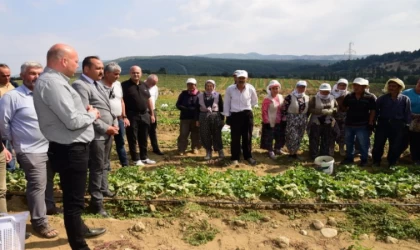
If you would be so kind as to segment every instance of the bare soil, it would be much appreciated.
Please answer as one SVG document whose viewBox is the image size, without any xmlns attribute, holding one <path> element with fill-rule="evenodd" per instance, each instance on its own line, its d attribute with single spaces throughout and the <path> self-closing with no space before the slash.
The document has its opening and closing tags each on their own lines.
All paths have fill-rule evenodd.
<svg viewBox="0 0 420 250">
<path fill-rule="evenodd" d="M 321 220 L 325 225 L 329 216 L 335 217 L 338 222 L 345 220 L 345 214 L 341 211 L 314 211 L 300 214 L 292 218 L 283 212 L 274 210 L 261 210 L 260 212 L 271 219 L 267 222 L 258 221 L 254 222 L 246 221 L 246 225 L 238 227 L 234 225 L 233 220 L 238 214 L 237 208 L 226 209 L 214 209 L 218 215 L 217 218 L 204 212 L 190 213 L 171 218 L 141 218 L 121 220 L 111 218 L 107 219 L 89 218 L 84 220 L 89 227 L 104 227 L 108 229 L 104 235 L 87 241 L 91 249 L 135 250 L 140 249 L 167 250 L 201 249 L 206 250 L 224 249 L 229 250 L 280 249 L 274 240 L 283 235 L 290 239 L 290 250 L 336 250 L 347 249 L 352 245 L 360 247 L 355 249 L 405 250 L 420 249 L 420 244 L 414 241 L 400 241 L 396 244 L 388 244 L 382 241 L 376 240 L 374 235 L 370 235 L 369 239 L 361 240 L 353 239 L 350 233 L 339 230 L 338 236 L 328 239 L 322 236 L 319 230 L 311 228 L 311 221 L 315 219 Z M 264 151 L 258 149 L 254 149 L 254 156 L 259 163 L 255 168 L 241 162 L 238 166 L 222 167 L 216 163 L 203 161 L 204 149 L 197 155 L 190 153 L 184 156 L 178 156 L 176 150 L 176 140 L 178 133 L 176 127 L 170 127 L 164 132 L 160 130 L 159 140 L 164 156 L 158 156 L 150 153 L 149 157 L 159 162 L 154 166 L 143 167 L 145 171 L 150 171 L 163 165 L 173 165 L 183 167 L 183 159 L 192 157 L 202 165 L 208 164 L 213 171 L 224 171 L 229 168 L 251 170 L 261 175 L 281 173 L 295 163 L 284 156 L 280 156 L 277 161 L 270 160 Z M 59 237 L 54 239 L 44 239 L 33 234 L 26 242 L 26 249 L 56 249 L 65 250 L 69 249 L 62 216 L 49 216 L 49 223 L 60 232 Z M 190 223 L 201 220 L 206 220 L 219 231 L 214 240 L 204 245 L 193 246 L 185 242 L 183 238 L 186 223 Z M 8 201 L 8 208 L 11 213 L 27 210 L 25 197 L 13 196 Z M 142 222 L 146 228 L 143 232 L 135 232 L 129 229 L 138 222 Z M 309 166 L 313 164 L 307 154 L 303 152 L 300 162 Z M 114 152 L 112 162 L 113 169 L 121 167 Z M 26 230 L 33 233 L 29 218 Z M 309 234 L 305 236 L 298 232 L 302 229 L 306 230 Z M 156 206 L 157 210 L 168 210 L 168 208 Z M 337 161 L 341 160 L 337 153 Z M 224 152 L 229 155 L 228 149 Z M 224 147 L 229 148 L 229 144 Z"/>
</svg>

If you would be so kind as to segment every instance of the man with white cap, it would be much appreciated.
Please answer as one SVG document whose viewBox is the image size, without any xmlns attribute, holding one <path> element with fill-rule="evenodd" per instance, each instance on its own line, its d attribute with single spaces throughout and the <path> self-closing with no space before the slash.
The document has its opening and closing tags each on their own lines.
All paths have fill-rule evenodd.
<svg viewBox="0 0 420 250">
<path fill-rule="evenodd" d="M 377 124 L 375 132 L 374 146 L 372 151 L 373 163 L 374 166 L 380 166 L 382 156 L 384 152 L 384 147 L 387 140 L 389 141 L 389 146 L 387 158 L 389 166 L 390 167 L 395 165 L 400 157 L 403 144 L 404 133 L 411 120 L 411 104 L 410 100 L 407 96 L 400 94 L 405 87 L 404 82 L 398 78 L 391 78 L 386 82 L 384 90 L 385 95 L 380 96 L 377 100 L 376 105 L 376 110 Z"/>
<path fill-rule="evenodd" d="M 345 124 L 346 110 L 343 106 L 342 104 L 345 97 L 350 92 L 347 90 L 348 86 L 348 80 L 344 78 L 340 78 L 333 87 L 332 90 L 331 94 L 333 95 L 336 100 L 338 105 L 337 110 L 337 111 L 334 116 L 335 119 L 338 127 L 340 131 L 340 133 L 336 140 L 339 146 L 339 151 L 341 156 L 345 156 L 345 153 L 346 155 L 344 144 L 345 146 Z"/>
<path fill-rule="evenodd" d="M 333 116 L 337 109 L 338 104 L 333 95 L 331 95 L 331 86 L 327 83 L 322 83 L 319 88 L 319 90 L 315 96 L 313 96 L 309 102 L 309 107 L 310 119 L 308 125 L 309 147 L 310 156 L 314 160 L 318 155 L 325 155 L 334 156 L 334 140 L 337 134 L 338 133 L 334 130 L 336 121 Z"/>
<path fill-rule="evenodd" d="M 237 80 L 236 85 L 232 85 L 227 88 L 225 94 L 224 111 L 224 115 L 231 118 L 231 156 L 232 164 L 237 164 L 240 158 L 241 140 L 242 138 L 242 150 L 244 159 L 252 166 L 256 165 L 256 161 L 252 157 L 252 134 L 254 123 L 252 108 L 258 104 L 258 97 L 255 89 L 251 84 L 247 83 L 248 73 L 242 70 L 237 73 Z"/>
<path fill-rule="evenodd" d="M 176 107 L 180 110 L 180 134 L 178 138 L 177 143 L 178 151 L 179 155 L 184 155 L 188 145 L 188 137 L 191 136 L 191 148 L 193 153 L 196 154 L 198 153 L 198 149 L 201 147 L 199 135 L 199 128 L 196 123 L 196 113 L 198 105 L 198 95 L 200 92 L 196 89 L 197 82 L 195 78 L 188 78 L 186 82 L 187 88 L 188 89 L 181 92 L 176 103 Z"/>
<path fill-rule="evenodd" d="M 365 90 L 368 85 L 368 80 L 359 77 L 354 79 L 352 86 L 354 91 L 346 96 L 343 101 L 343 106 L 347 111 L 345 123 L 346 159 L 340 163 L 345 164 L 350 164 L 354 163 L 354 146 L 355 139 L 356 137 L 360 144 L 361 158 L 360 166 L 366 166 L 368 161 L 369 137 L 369 130 L 373 130 L 376 105 L 376 101 L 373 95 L 365 91 Z"/>
</svg>

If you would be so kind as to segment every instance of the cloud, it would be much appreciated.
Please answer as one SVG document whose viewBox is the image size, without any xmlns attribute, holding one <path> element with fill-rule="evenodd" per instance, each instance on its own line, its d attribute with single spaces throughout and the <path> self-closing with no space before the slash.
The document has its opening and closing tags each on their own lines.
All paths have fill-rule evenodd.
<svg viewBox="0 0 420 250">
<path fill-rule="evenodd" d="M 159 36 L 160 32 L 158 30 L 150 28 L 147 28 L 136 30 L 128 28 L 110 28 L 110 33 L 105 36 L 109 37 L 122 38 L 136 40 L 144 40 L 152 38 Z"/>
<path fill-rule="evenodd" d="M 7 7 L 6 3 L 5 3 L 1 1 L 0 2 L 0 13 L 6 13 L 8 11 L 8 7 Z"/>
</svg>

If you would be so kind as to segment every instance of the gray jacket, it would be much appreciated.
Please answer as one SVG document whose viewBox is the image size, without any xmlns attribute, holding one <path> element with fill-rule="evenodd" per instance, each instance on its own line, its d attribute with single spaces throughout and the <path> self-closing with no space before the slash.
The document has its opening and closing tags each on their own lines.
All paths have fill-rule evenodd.
<svg viewBox="0 0 420 250">
<path fill-rule="evenodd" d="M 93 124 L 95 135 L 94 140 L 104 140 L 110 137 L 106 132 L 109 126 L 112 126 L 116 117 L 112 112 L 111 109 L 108 92 L 107 92 L 98 80 L 96 87 L 94 83 L 91 84 L 83 75 L 71 85 L 79 94 L 85 107 L 91 105 L 95 108 L 97 108 L 100 113 L 100 119 L 97 119 Z"/>
</svg>

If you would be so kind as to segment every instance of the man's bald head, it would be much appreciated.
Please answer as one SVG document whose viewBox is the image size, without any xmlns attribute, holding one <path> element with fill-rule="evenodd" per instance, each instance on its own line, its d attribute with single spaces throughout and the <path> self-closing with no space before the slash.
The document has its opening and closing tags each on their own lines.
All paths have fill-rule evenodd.
<svg viewBox="0 0 420 250">
<path fill-rule="evenodd" d="M 59 72 L 60 72 L 69 77 L 73 76 L 77 70 L 78 66 L 78 54 L 74 48 L 66 44 L 56 44 L 51 47 L 47 53 L 47 66 Z"/>
<path fill-rule="evenodd" d="M 131 67 L 130 68 L 130 75 L 131 80 L 137 84 L 140 82 L 140 79 L 142 75 L 142 71 L 140 67 L 136 65 L 135 65 Z"/>
<path fill-rule="evenodd" d="M 158 76 L 154 74 L 152 74 L 148 76 L 146 80 L 146 84 L 147 84 L 149 88 L 155 86 L 157 84 L 158 80 Z"/>
</svg>

